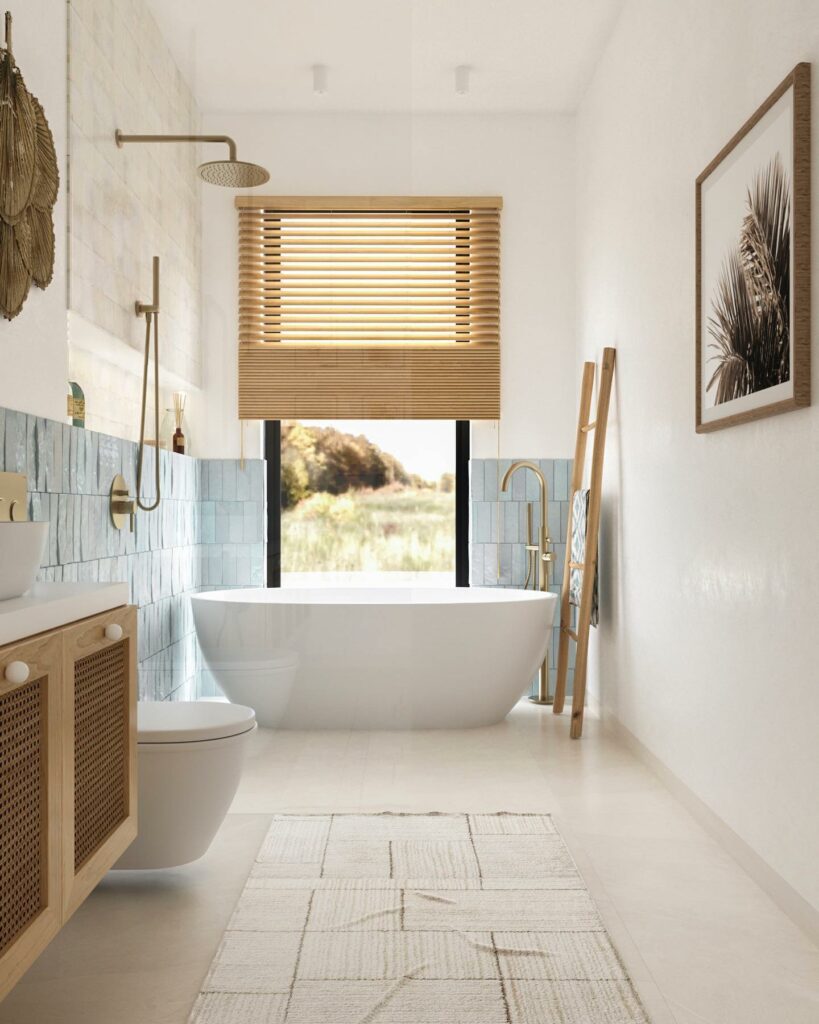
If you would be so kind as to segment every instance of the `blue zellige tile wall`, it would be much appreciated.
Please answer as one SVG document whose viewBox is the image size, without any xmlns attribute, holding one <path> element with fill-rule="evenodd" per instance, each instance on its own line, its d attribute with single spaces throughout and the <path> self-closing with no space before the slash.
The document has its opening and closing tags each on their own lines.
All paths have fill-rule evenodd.
<svg viewBox="0 0 819 1024">
<path fill-rule="evenodd" d="M 137 511 L 135 532 L 114 529 L 109 517 L 108 497 L 113 477 L 121 471 L 134 494 L 137 444 L 0 407 L 0 470 L 27 475 L 30 519 L 50 522 L 49 539 L 39 579 L 46 581 L 128 581 L 130 601 L 139 607 L 138 655 L 141 699 L 188 699 L 199 694 L 203 673 L 193 628 L 189 594 L 202 589 L 264 585 L 264 462 L 248 459 L 242 471 L 238 460 L 204 460 L 160 452 L 162 502 L 155 512 Z M 142 493 L 152 497 L 155 450 L 147 449 Z"/>
<path fill-rule="evenodd" d="M 514 473 L 507 492 L 499 492 L 499 482 L 514 459 L 471 459 L 470 464 L 471 521 L 470 526 L 470 581 L 472 586 L 522 588 L 526 577 L 527 505 L 532 502 L 533 543 L 537 543 L 540 518 L 539 484 L 533 472 L 522 469 Z M 548 492 L 548 523 L 554 554 L 549 589 L 559 596 L 564 568 L 572 459 L 528 459 L 539 466 L 546 480 Z M 554 693 L 559 637 L 559 609 L 556 609 L 550 649 L 550 688 Z M 574 661 L 574 644 L 570 644 L 570 655 L 567 692 L 571 692 Z"/>
</svg>

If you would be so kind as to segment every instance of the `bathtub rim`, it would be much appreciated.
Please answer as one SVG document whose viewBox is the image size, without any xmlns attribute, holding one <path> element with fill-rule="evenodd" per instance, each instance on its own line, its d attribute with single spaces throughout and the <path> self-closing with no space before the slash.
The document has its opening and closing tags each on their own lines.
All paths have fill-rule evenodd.
<svg viewBox="0 0 819 1024">
<path fill-rule="evenodd" d="M 397 586 L 391 587 L 314 587 L 281 588 L 251 587 L 220 589 L 191 594 L 191 601 L 253 606 L 286 605 L 313 607 L 445 607 L 483 606 L 494 604 L 517 604 L 558 602 L 558 595 L 550 591 L 535 591 L 497 587 L 446 588 Z M 410 599 L 386 601 L 380 596 L 386 593 L 410 595 Z M 322 595 L 345 596 L 344 600 L 321 600 Z"/>
</svg>

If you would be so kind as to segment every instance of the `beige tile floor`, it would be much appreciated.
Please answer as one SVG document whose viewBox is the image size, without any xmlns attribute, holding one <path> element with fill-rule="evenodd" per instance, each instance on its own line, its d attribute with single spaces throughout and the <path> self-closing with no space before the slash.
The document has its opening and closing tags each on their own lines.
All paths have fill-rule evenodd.
<svg viewBox="0 0 819 1024">
<path fill-rule="evenodd" d="M 195 865 L 157 874 L 111 873 L 0 1008 L 0 1024 L 183 1024 L 273 813 L 344 811 L 546 811 L 554 814 L 655 1024 L 816 1024 L 819 1019 L 819 950 L 709 837 L 651 773 L 591 719 L 580 743 L 568 740 L 568 720 L 522 703 L 504 723 L 490 729 L 415 733 L 276 733 L 260 730 L 232 810 L 208 855 Z"/>
</svg>

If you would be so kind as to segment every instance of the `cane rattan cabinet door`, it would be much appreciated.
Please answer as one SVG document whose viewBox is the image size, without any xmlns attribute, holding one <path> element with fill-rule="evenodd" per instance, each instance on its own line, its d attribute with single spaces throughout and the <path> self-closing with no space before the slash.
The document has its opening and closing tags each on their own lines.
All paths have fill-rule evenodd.
<svg viewBox="0 0 819 1024">
<path fill-rule="evenodd" d="M 122 607 L 87 620 L 64 631 L 65 725 L 63 736 L 63 912 L 67 920 L 136 836 L 136 608 Z"/>
<path fill-rule="evenodd" d="M 61 797 L 61 755 L 62 645 L 60 635 L 51 633 L 34 640 L 0 648 L 0 1000 L 4 997 L 59 930 L 62 918 L 60 864 Z"/>
</svg>

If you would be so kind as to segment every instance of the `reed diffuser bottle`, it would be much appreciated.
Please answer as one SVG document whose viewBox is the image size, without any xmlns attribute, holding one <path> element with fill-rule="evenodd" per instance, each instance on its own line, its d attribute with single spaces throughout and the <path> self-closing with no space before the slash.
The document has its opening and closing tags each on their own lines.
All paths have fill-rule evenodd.
<svg viewBox="0 0 819 1024">
<path fill-rule="evenodd" d="M 181 454 L 185 454 L 186 440 L 182 428 L 186 398 L 187 397 L 185 392 L 178 391 L 173 393 L 173 400 L 176 429 L 173 435 L 172 444 L 172 449 L 174 453 Z"/>
</svg>

